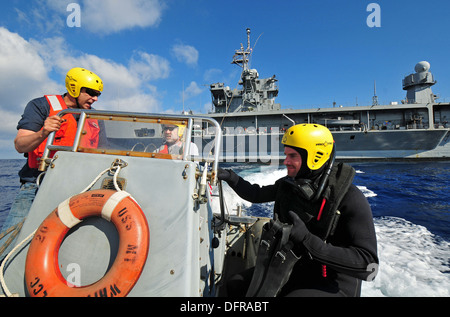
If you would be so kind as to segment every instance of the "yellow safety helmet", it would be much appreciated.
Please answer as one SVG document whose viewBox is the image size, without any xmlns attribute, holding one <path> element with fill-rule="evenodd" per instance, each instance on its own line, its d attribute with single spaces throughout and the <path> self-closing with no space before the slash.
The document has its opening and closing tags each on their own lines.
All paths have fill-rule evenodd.
<svg viewBox="0 0 450 317">
<path fill-rule="evenodd" d="M 282 140 L 282 144 L 298 148 L 301 148 L 307 151 L 307 165 L 309 169 L 316 170 L 322 167 L 329 159 L 332 153 L 334 142 L 331 132 L 324 126 L 317 124 L 299 124 L 289 128 L 284 135 Z"/>
<path fill-rule="evenodd" d="M 162 124 L 162 132 L 164 132 L 165 128 L 171 126 L 177 127 L 178 129 L 178 135 L 180 139 L 182 138 L 186 129 L 186 126 L 181 124 Z"/>
<path fill-rule="evenodd" d="M 65 83 L 68 92 L 72 97 L 77 98 L 79 97 L 81 88 L 88 88 L 99 91 L 103 91 L 103 83 L 100 77 L 94 73 L 84 68 L 76 67 L 78 68 L 73 68 L 69 70 L 66 76 Z"/>
</svg>

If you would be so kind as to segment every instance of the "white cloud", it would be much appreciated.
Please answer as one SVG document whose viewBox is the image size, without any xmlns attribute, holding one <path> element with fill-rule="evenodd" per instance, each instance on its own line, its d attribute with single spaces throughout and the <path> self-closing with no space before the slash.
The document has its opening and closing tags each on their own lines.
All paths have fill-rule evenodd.
<svg viewBox="0 0 450 317">
<path fill-rule="evenodd" d="M 178 61 L 183 62 L 190 66 L 194 66 L 197 65 L 199 54 L 198 50 L 194 47 L 189 45 L 181 44 L 177 44 L 172 47 L 172 52 L 177 59 Z"/>
<path fill-rule="evenodd" d="M 139 76 L 142 80 L 146 81 L 159 79 L 163 79 L 168 77 L 170 73 L 170 64 L 168 60 L 162 57 L 144 52 L 139 51 L 135 53 L 135 56 L 131 59 L 130 64 L 130 70 Z"/>
<path fill-rule="evenodd" d="M 107 110 L 116 110 L 132 112 L 156 112 L 155 109 L 159 109 L 159 102 L 154 96 L 147 94 L 133 94 L 128 96 L 116 99 L 111 103 L 112 107 L 110 106 L 107 107 Z"/>
<path fill-rule="evenodd" d="M 223 71 L 219 69 L 213 68 L 212 68 L 205 71 L 204 76 L 205 81 L 209 82 L 213 82 L 216 81 L 217 83 L 217 78 L 219 78 L 223 76 Z"/>
<path fill-rule="evenodd" d="M 35 32 L 48 33 L 58 32 L 65 27 L 67 13 L 66 10 L 67 4 L 74 1 L 64 0 L 35 0 L 27 3 L 24 9 L 15 8 L 17 16 L 18 22 L 21 25 L 25 25 L 30 28 L 32 28 Z"/>
<path fill-rule="evenodd" d="M 129 65 L 125 65 L 90 54 L 80 53 L 76 55 L 68 49 L 69 45 L 60 37 L 46 39 L 40 42 L 32 41 L 33 45 L 38 48 L 39 52 L 44 59 L 48 69 L 54 69 L 64 75 L 71 67 L 83 67 L 93 71 L 101 77 L 104 83 L 104 91 L 102 96 L 99 101 L 95 104 L 95 108 L 107 108 L 106 104 L 117 104 L 116 99 L 120 99 L 124 98 L 128 100 L 130 95 L 137 95 L 142 94 L 146 87 L 146 83 L 150 80 L 168 77 L 170 69 L 169 62 L 165 59 L 161 57 L 142 52 L 131 58 Z M 135 108 L 141 108 L 146 111 L 154 111 L 158 110 L 156 101 L 149 102 L 144 98 L 133 99 L 135 103 L 142 101 L 143 105 L 136 105 Z M 145 105 L 150 108 L 144 109 Z"/>
<path fill-rule="evenodd" d="M 61 86 L 49 79 L 44 60 L 40 57 L 37 49 L 19 35 L 11 32 L 5 28 L 0 27 L 0 153 L 13 153 L 14 149 L 13 140 L 16 133 L 16 127 L 24 108 L 29 101 L 37 96 L 41 96 L 47 91 L 57 91 Z M 10 158 L 12 154 L 8 154 Z"/>
<path fill-rule="evenodd" d="M 82 27 L 87 29 L 92 32 L 98 32 L 104 34 L 109 34 L 137 27 L 142 28 L 156 26 L 160 23 L 162 14 L 165 7 L 164 3 L 158 0 L 98 0 L 94 1 L 90 0 L 84 0 L 81 6 L 82 13 L 81 18 Z"/>
<path fill-rule="evenodd" d="M 68 5 L 74 3 L 78 4 L 81 11 L 79 17 L 81 24 L 81 28 L 89 32 L 102 35 L 107 35 L 136 28 L 157 27 L 161 21 L 163 12 L 166 8 L 166 4 L 161 0 L 84 0 L 34 0 L 27 5 L 26 10 L 15 9 L 20 22 L 36 29 L 43 33 L 52 32 L 60 33 L 66 26 L 68 16 L 75 13 Z"/>
<path fill-rule="evenodd" d="M 23 107 L 22 103 L 36 94 L 45 89 L 53 89 L 57 87 L 48 77 L 44 61 L 40 57 L 36 48 L 16 33 L 13 33 L 4 28 L 0 27 L 0 109 L 7 109 L 12 111 L 21 109 Z"/>
<path fill-rule="evenodd" d="M 21 117 L 21 115 L 17 112 L 10 111 L 6 110 L 1 110 L 0 112 L 1 116 L 0 121 L 0 133 L 2 136 L 0 139 L 3 138 L 8 137 L 9 146 L 13 147 L 13 138 L 15 137 L 17 124 Z"/>
<path fill-rule="evenodd" d="M 184 95 L 185 99 L 188 99 L 196 96 L 202 93 L 203 91 L 196 82 L 192 81 L 189 85 L 189 86 L 185 88 Z"/>
<path fill-rule="evenodd" d="M 11 152 L 16 131 L 16 126 L 25 106 L 30 100 L 45 94 L 61 93 L 65 91 L 64 83 L 51 79 L 50 74 L 56 74 L 63 81 L 66 72 L 73 67 L 84 67 L 97 73 L 104 80 L 104 91 L 100 99 L 94 106 L 98 109 L 144 112 L 160 112 L 160 105 L 158 91 L 149 81 L 168 77 L 170 73 L 170 65 L 167 59 L 144 52 L 135 53 L 126 65 L 98 57 L 94 55 L 71 51 L 69 46 L 63 38 L 59 37 L 49 38 L 39 41 L 33 40 L 27 41 L 18 34 L 12 32 L 0 26 L 0 153 Z"/>
<path fill-rule="evenodd" d="M 225 83 L 226 85 L 231 82 L 233 86 L 229 87 L 233 89 L 238 87 L 238 81 L 240 80 L 241 72 L 238 68 L 235 67 L 225 73 L 222 70 L 214 68 L 208 69 L 204 72 L 203 79 L 204 80 L 209 83 Z"/>
</svg>

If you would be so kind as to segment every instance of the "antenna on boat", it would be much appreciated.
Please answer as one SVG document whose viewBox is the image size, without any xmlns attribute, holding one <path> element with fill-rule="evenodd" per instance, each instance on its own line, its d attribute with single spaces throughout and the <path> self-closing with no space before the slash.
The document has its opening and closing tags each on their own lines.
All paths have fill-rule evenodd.
<svg viewBox="0 0 450 317">
<path fill-rule="evenodd" d="M 250 28 L 248 28 L 246 29 L 247 35 L 247 50 L 248 50 L 252 49 L 250 47 L 250 35 L 251 31 Z"/>
<path fill-rule="evenodd" d="M 241 44 L 241 46 L 240 50 L 236 50 L 234 55 L 233 58 L 232 64 L 236 64 L 240 66 L 245 70 L 249 69 L 248 68 L 249 56 L 251 55 L 252 49 L 250 45 L 250 32 L 251 34 L 250 28 L 246 28 L 247 34 L 247 47 L 245 50 L 243 44 Z"/>
<path fill-rule="evenodd" d="M 185 114 L 184 101 L 184 81 L 183 79 L 182 86 L 182 105 L 183 109 L 182 112 L 183 116 Z"/>
<path fill-rule="evenodd" d="M 378 96 L 376 94 L 376 81 L 374 81 L 374 95 L 372 99 L 372 105 L 374 106 L 378 105 Z"/>
</svg>

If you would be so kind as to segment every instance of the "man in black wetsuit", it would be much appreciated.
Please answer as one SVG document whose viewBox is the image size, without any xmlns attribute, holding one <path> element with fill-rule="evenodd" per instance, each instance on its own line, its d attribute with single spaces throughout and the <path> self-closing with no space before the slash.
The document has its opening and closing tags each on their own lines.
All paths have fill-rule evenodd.
<svg viewBox="0 0 450 317">
<path fill-rule="evenodd" d="M 262 259 L 259 250 L 256 267 L 238 274 L 231 278 L 227 284 L 228 296 L 361 296 L 361 280 L 373 280 L 378 270 L 377 244 L 371 209 L 364 195 L 352 182 L 355 172 L 353 168 L 344 163 L 334 164 L 334 141 L 330 132 L 326 127 L 316 124 L 300 124 L 292 127 L 285 133 L 282 142 L 285 148 L 287 176 L 278 180 L 272 185 L 262 187 L 256 184 L 251 184 L 240 177 L 231 170 L 219 169 L 219 179 L 226 181 L 240 197 L 254 203 L 274 201 L 274 220 L 267 224 L 266 232 L 275 227 L 274 222 L 289 227 L 288 239 L 289 251 L 285 254 L 295 254 L 294 268 L 269 268 L 280 272 L 269 272 L 268 263 L 274 262 L 275 255 L 271 255 L 271 259 Z M 265 282 L 270 276 L 285 276 L 285 280 Z"/>
</svg>

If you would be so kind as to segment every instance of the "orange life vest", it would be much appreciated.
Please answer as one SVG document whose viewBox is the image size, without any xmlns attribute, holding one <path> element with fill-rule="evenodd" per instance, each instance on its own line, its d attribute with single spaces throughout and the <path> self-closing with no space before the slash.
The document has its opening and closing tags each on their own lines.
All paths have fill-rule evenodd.
<svg viewBox="0 0 450 317">
<path fill-rule="evenodd" d="M 182 155 L 183 153 L 183 149 L 184 147 L 182 143 L 181 146 L 178 146 L 179 143 L 175 144 L 176 147 L 175 150 L 171 150 L 175 152 L 178 147 L 178 153 L 169 153 L 169 148 L 167 144 L 168 143 L 165 143 L 160 147 L 158 152 L 163 154 L 167 154 Z M 172 146 L 174 146 L 173 144 Z"/>
<path fill-rule="evenodd" d="M 56 131 L 53 145 L 72 146 L 74 142 L 77 129 L 77 122 L 72 115 L 65 116 L 66 121 L 62 123 L 60 129 Z M 85 125 L 86 133 L 79 142 L 81 147 L 96 148 L 98 144 L 100 128 L 99 128 L 97 120 L 87 119 Z M 57 114 L 61 111 L 68 108 L 61 95 L 47 95 L 45 96 L 50 107 L 49 117 Z M 47 137 L 36 149 L 28 153 L 28 164 L 30 168 L 38 168 L 39 162 L 43 155 L 47 141 Z M 49 157 L 53 157 L 54 153 L 53 150 L 49 155 Z"/>
<path fill-rule="evenodd" d="M 167 144 L 164 144 L 162 147 L 162 149 L 160 149 L 159 153 L 168 154 L 169 152 L 168 153 L 168 148 Z"/>
</svg>

